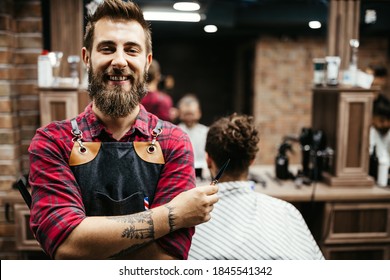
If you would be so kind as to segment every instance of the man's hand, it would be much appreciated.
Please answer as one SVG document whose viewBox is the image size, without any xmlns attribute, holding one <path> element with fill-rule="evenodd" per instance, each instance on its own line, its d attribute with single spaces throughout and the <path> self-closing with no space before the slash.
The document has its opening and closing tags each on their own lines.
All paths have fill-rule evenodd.
<svg viewBox="0 0 390 280">
<path fill-rule="evenodd" d="M 169 209 L 169 217 L 170 231 L 180 228 L 188 228 L 209 221 L 211 217 L 210 213 L 213 209 L 214 205 L 219 199 L 217 194 L 218 190 L 218 185 L 207 185 L 205 186 L 200 186 L 190 190 L 181 193 L 164 206 Z"/>
</svg>

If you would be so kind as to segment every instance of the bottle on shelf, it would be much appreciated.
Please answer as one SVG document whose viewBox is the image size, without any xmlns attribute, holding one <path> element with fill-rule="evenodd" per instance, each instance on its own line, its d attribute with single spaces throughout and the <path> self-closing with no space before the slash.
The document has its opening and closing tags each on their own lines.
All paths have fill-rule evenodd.
<svg viewBox="0 0 390 280">
<path fill-rule="evenodd" d="M 53 71 L 51 61 L 49 57 L 49 53 L 47 50 L 43 50 L 41 54 L 38 57 L 38 86 L 41 87 L 51 87 L 53 83 Z"/>
</svg>

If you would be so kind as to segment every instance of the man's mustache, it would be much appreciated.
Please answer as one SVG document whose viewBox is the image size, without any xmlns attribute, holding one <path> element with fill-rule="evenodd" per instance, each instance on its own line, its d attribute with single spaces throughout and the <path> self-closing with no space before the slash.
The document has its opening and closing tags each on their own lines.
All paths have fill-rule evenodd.
<svg viewBox="0 0 390 280">
<path fill-rule="evenodd" d="M 119 75 L 128 76 L 132 78 L 134 78 L 135 74 L 132 70 L 128 68 L 124 69 L 113 68 L 109 68 L 104 71 L 104 75 Z"/>
</svg>

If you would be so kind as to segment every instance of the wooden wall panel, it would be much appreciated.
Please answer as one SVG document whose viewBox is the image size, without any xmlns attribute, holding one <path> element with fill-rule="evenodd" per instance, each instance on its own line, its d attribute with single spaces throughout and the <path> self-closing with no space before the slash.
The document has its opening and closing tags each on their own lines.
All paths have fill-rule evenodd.
<svg viewBox="0 0 390 280">
<path fill-rule="evenodd" d="M 50 23 L 51 27 L 51 51 L 62 51 L 64 54 L 60 71 L 60 76 L 69 76 L 69 71 L 67 61 L 67 57 L 70 55 L 77 55 L 81 56 L 81 52 L 83 36 L 83 0 L 69 0 L 65 1 L 61 0 L 51 0 L 50 5 L 50 9 L 51 19 Z"/>
<path fill-rule="evenodd" d="M 339 56 L 341 59 L 341 70 L 347 69 L 350 61 L 351 51 L 349 43 L 350 39 L 359 39 L 360 10 L 360 0 L 331 0 L 329 6 L 327 44 L 327 55 L 332 56 Z"/>
</svg>

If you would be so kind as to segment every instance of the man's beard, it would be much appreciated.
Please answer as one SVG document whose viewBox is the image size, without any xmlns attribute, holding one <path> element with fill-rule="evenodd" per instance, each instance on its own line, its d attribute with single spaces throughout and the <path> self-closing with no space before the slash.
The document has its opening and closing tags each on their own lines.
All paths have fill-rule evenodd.
<svg viewBox="0 0 390 280">
<path fill-rule="evenodd" d="M 96 73 L 93 69 L 91 64 L 89 73 L 88 71 L 89 84 L 88 86 L 89 94 L 97 108 L 104 114 L 113 118 L 120 118 L 129 115 L 139 104 L 141 100 L 147 93 L 147 86 L 146 82 L 147 78 L 147 72 L 145 66 L 143 79 L 137 79 L 133 71 L 129 70 L 128 71 L 115 69 L 108 69 L 104 72 Z M 124 90 L 121 85 L 116 85 L 108 87 L 105 81 L 109 80 L 105 78 L 108 74 L 119 75 L 128 75 L 131 83 L 131 87 L 130 90 Z"/>
</svg>

